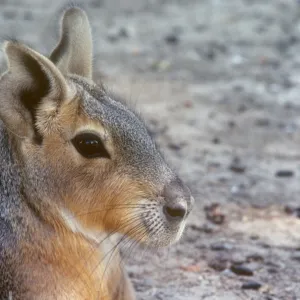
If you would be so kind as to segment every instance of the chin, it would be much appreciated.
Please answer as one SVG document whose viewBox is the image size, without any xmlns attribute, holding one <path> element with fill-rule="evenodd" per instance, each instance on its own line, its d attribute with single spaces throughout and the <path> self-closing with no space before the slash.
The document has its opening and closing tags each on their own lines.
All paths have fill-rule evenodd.
<svg viewBox="0 0 300 300">
<path fill-rule="evenodd" d="M 179 241 L 183 233 L 185 228 L 186 222 L 182 222 L 182 223 L 177 225 L 176 227 L 174 226 L 170 227 L 163 224 L 161 226 L 157 226 L 157 229 L 158 228 L 156 232 L 152 230 L 151 231 L 151 227 L 146 229 L 148 233 L 144 235 L 143 238 L 135 238 L 135 240 L 139 243 L 142 248 L 147 248 L 151 249 L 156 248 L 154 249 L 167 247 Z"/>
</svg>

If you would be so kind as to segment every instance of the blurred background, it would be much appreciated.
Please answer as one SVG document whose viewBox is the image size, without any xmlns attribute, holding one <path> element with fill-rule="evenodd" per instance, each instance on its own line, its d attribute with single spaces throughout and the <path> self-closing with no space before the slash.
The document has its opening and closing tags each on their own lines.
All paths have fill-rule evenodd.
<svg viewBox="0 0 300 300">
<path fill-rule="evenodd" d="M 172 0 L 86 0 L 80 5 L 87 10 L 93 28 L 94 44 L 94 81 L 102 81 L 110 90 L 131 102 L 140 111 L 166 158 L 191 188 L 196 199 L 196 204 L 182 242 L 155 255 L 146 252 L 141 259 L 130 257 L 128 269 L 140 299 L 198 300 L 202 299 L 231 300 L 239 299 L 300 300 L 300 111 L 300 2 L 295 0 Z M 48 56 L 57 41 L 60 12 L 66 3 L 60 0 L 0 0 L 0 37 L 13 37 L 25 42 Z M 0 58 L 1 71 L 6 69 L 2 52 Z"/>
</svg>

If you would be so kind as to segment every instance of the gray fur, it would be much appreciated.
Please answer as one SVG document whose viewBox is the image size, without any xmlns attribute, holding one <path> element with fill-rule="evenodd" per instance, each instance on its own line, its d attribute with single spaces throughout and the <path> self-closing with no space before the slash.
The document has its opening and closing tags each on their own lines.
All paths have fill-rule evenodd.
<svg viewBox="0 0 300 300">
<path fill-rule="evenodd" d="M 143 121 L 132 111 L 122 103 L 111 98 L 102 87 L 90 84 L 83 79 L 78 77 L 71 77 L 72 81 L 76 83 L 82 99 L 84 108 L 91 118 L 101 121 L 108 130 L 115 140 L 114 144 L 118 146 L 119 155 L 127 169 L 132 171 L 136 178 L 146 177 L 151 181 L 161 180 L 162 173 L 166 180 L 171 180 L 174 175 L 162 158 Z"/>
</svg>

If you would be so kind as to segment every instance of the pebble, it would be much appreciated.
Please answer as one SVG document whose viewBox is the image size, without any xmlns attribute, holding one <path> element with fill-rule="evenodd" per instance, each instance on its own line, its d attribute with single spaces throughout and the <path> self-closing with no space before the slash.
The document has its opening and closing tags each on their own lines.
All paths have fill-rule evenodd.
<svg viewBox="0 0 300 300">
<path fill-rule="evenodd" d="M 233 272 L 238 275 L 245 276 L 253 276 L 253 271 L 250 269 L 242 265 L 232 265 L 230 269 Z"/>
<path fill-rule="evenodd" d="M 231 120 L 229 122 L 228 120 L 228 125 L 230 128 L 234 128 L 236 125 L 235 121 Z"/>
<path fill-rule="evenodd" d="M 165 38 L 165 40 L 168 44 L 177 45 L 179 42 L 180 41 L 178 35 L 177 35 L 173 33 L 172 34 L 168 34 Z"/>
<path fill-rule="evenodd" d="M 232 250 L 233 248 L 233 246 L 227 243 L 222 243 L 216 242 L 218 243 L 215 243 L 210 246 L 211 250 L 217 251 Z"/>
<path fill-rule="evenodd" d="M 262 284 L 258 282 L 254 281 L 250 281 L 243 283 L 242 288 L 243 289 L 248 289 L 257 290 L 261 288 Z"/>
<path fill-rule="evenodd" d="M 107 38 L 110 40 L 108 41 L 114 42 L 118 41 L 120 39 L 124 38 L 128 38 L 134 35 L 133 28 L 131 31 L 133 32 L 130 32 L 130 29 L 122 26 L 120 27 L 113 27 L 108 31 Z"/>
<path fill-rule="evenodd" d="M 294 253 L 291 257 L 291 259 L 296 261 L 300 262 L 300 251 L 298 251 Z"/>
<path fill-rule="evenodd" d="M 167 60 L 160 60 L 153 62 L 150 67 L 152 70 L 157 71 L 165 71 L 169 69 L 171 65 L 171 62 Z"/>
<path fill-rule="evenodd" d="M 221 143 L 220 138 L 216 137 L 214 139 L 213 137 L 212 143 L 215 144 L 220 144 Z"/>
<path fill-rule="evenodd" d="M 265 258 L 261 255 L 257 253 L 253 253 L 255 254 L 251 254 L 246 257 L 247 259 L 247 261 L 263 261 L 264 259 Z"/>
<path fill-rule="evenodd" d="M 219 225 L 224 223 L 225 221 L 225 214 L 221 211 L 221 207 L 220 204 L 216 203 L 214 203 L 212 204 L 204 207 L 204 209 L 206 214 L 206 218 L 215 224 L 217 224 Z"/>
<path fill-rule="evenodd" d="M 245 256 L 239 253 L 235 253 L 235 255 L 234 253 L 231 259 L 231 262 L 235 265 L 240 265 L 246 262 L 246 260 Z"/>
<path fill-rule="evenodd" d="M 241 65 L 245 60 L 241 55 L 237 54 L 235 56 L 234 54 L 231 58 L 231 61 L 232 65 L 238 66 L 236 65 Z"/>
<path fill-rule="evenodd" d="M 229 167 L 231 171 L 235 172 L 236 173 L 244 173 L 246 169 L 245 165 L 243 165 L 238 157 L 235 157 L 231 163 Z"/>
<path fill-rule="evenodd" d="M 221 271 L 220 272 L 225 270 L 226 269 L 227 269 L 228 262 L 225 260 L 221 258 L 216 258 L 211 260 L 210 260 L 208 264 L 208 266 L 217 271 Z"/>
<path fill-rule="evenodd" d="M 260 118 L 256 120 L 255 123 L 256 125 L 260 127 L 264 127 L 269 126 L 271 122 L 270 121 L 269 119 L 265 118 Z"/>
<path fill-rule="evenodd" d="M 284 209 L 287 214 L 294 215 L 299 218 L 300 218 L 300 207 L 294 207 L 290 205 L 286 205 Z"/>
<path fill-rule="evenodd" d="M 215 232 L 217 230 L 216 225 L 214 225 L 210 223 L 204 223 L 203 225 L 199 226 L 194 224 L 190 225 L 190 228 L 193 230 L 202 232 L 210 234 Z"/>
<path fill-rule="evenodd" d="M 171 142 L 169 143 L 168 144 L 168 148 L 170 148 L 172 150 L 178 151 L 182 149 L 183 145 L 182 144 L 178 144 Z"/>
<path fill-rule="evenodd" d="M 253 240 L 259 240 L 260 236 L 259 238 L 259 235 L 255 234 L 251 234 L 253 235 L 250 235 L 250 239 Z"/>
<path fill-rule="evenodd" d="M 291 170 L 278 170 L 275 175 L 277 176 L 275 177 L 290 177 L 294 176 L 294 172 Z"/>
<path fill-rule="evenodd" d="M 6 10 L 2 12 L 4 20 L 5 19 L 15 19 L 17 15 L 17 13 L 13 10 Z"/>
</svg>

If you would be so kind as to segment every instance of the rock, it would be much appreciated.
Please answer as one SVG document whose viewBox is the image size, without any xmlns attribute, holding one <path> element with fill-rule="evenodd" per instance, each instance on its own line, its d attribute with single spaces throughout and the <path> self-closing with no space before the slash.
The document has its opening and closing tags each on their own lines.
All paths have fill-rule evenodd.
<svg viewBox="0 0 300 300">
<path fill-rule="evenodd" d="M 250 235 L 250 239 L 253 240 L 259 240 L 260 236 L 259 238 L 259 235 L 255 234 L 251 234 L 253 235 Z"/>
<path fill-rule="evenodd" d="M 300 207 L 295 207 L 290 205 L 286 205 L 284 209 L 287 214 L 294 215 L 299 218 L 300 218 Z"/>
<path fill-rule="evenodd" d="M 296 261 L 300 262 L 300 251 L 298 251 L 294 253 L 291 257 L 291 259 Z"/>
<path fill-rule="evenodd" d="M 168 148 L 172 150 L 178 151 L 181 150 L 183 145 L 182 144 L 178 144 L 171 142 L 169 143 L 168 144 Z"/>
<path fill-rule="evenodd" d="M 233 272 L 238 275 L 245 276 L 253 276 L 253 271 L 250 269 L 242 265 L 232 265 L 230 269 Z"/>
<path fill-rule="evenodd" d="M 265 258 L 261 255 L 257 253 L 253 253 L 255 254 L 251 254 L 246 257 L 247 261 L 263 261 L 264 259 Z"/>
<path fill-rule="evenodd" d="M 204 223 L 204 224 L 200 226 L 193 224 L 192 224 L 189 226 L 192 230 L 197 231 L 198 231 L 210 234 L 215 232 L 216 230 L 216 225 L 214 225 L 210 223 Z"/>
<path fill-rule="evenodd" d="M 237 276 L 231 271 L 232 270 L 226 269 L 225 270 L 221 272 L 221 274 L 228 277 L 232 277 L 232 278 Z"/>
<path fill-rule="evenodd" d="M 235 253 L 235 255 L 234 253 L 231 259 L 231 262 L 235 265 L 240 265 L 246 262 L 246 260 L 245 256 L 239 253 Z"/>
<path fill-rule="evenodd" d="M 230 128 L 234 128 L 236 125 L 235 121 L 231 120 L 228 121 L 228 125 Z"/>
<path fill-rule="evenodd" d="M 7 20 L 15 19 L 17 15 L 16 11 L 12 10 L 6 10 L 2 12 L 4 20 L 5 19 L 9 19 Z"/>
<path fill-rule="evenodd" d="M 278 170 L 275 175 L 277 176 L 275 177 L 292 177 L 294 176 L 294 172 L 291 170 Z"/>
<path fill-rule="evenodd" d="M 221 143 L 220 138 L 216 137 L 214 139 L 213 137 L 212 143 L 215 144 L 220 144 Z"/>
<path fill-rule="evenodd" d="M 184 103 L 184 107 L 189 108 L 193 107 L 193 102 L 190 100 L 186 100 Z"/>
<path fill-rule="evenodd" d="M 168 34 L 165 38 L 165 41 L 169 44 L 173 45 L 177 45 L 178 44 L 180 40 L 177 34 L 173 33 L 170 33 L 172 34 Z"/>
<path fill-rule="evenodd" d="M 257 290 L 261 288 L 262 286 L 262 284 L 258 282 L 254 281 L 250 281 L 243 283 L 242 288 L 243 289 L 248 289 Z"/>
<path fill-rule="evenodd" d="M 270 120 L 266 118 L 260 118 L 256 120 L 255 123 L 257 126 L 262 127 L 266 127 L 270 125 Z"/>
<path fill-rule="evenodd" d="M 208 263 L 208 266 L 213 269 L 217 271 L 223 271 L 228 268 L 228 263 L 227 259 L 226 259 L 221 256 L 210 260 Z"/>
<path fill-rule="evenodd" d="M 227 243 L 222 243 L 219 242 L 215 243 L 210 246 L 211 250 L 217 251 L 232 250 L 233 248 L 233 246 Z"/>
<path fill-rule="evenodd" d="M 212 222 L 219 225 L 224 223 L 225 219 L 225 214 L 222 213 L 220 205 L 218 203 L 214 203 L 212 204 L 204 207 L 204 209 L 206 214 L 206 218 Z"/>
<path fill-rule="evenodd" d="M 229 167 L 231 171 L 238 173 L 244 173 L 246 169 L 245 165 L 243 165 L 238 157 L 235 157 L 231 163 Z"/>
<path fill-rule="evenodd" d="M 274 268 L 270 267 L 272 268 L 269 268 L 267 269 L 268 273 L 273 274 L 278 273 L 278 269 Z"/>
<path fill-rule="evenodd" d="M 125 39 L 130 37 L 134 35 L 133 28 L 130 28 L 132 29 L 122 26 L 120 27 L 113 27 L 108 31 L 107 38 L 108 38 L 110 42 L 115 42 L 121 39 Z"/>
</svg>

